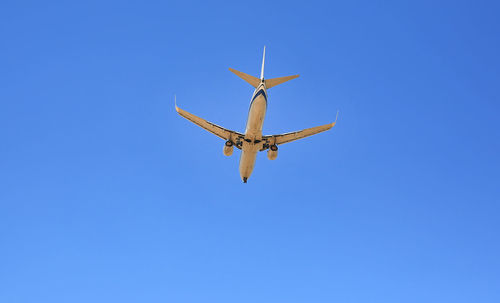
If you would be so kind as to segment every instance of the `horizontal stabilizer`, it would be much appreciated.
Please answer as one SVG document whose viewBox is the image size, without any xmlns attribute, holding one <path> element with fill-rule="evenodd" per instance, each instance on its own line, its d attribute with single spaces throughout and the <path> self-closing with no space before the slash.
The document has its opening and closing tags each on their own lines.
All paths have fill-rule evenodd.
<svg viewBox="0 0 500 303">
<path fill-rule="evenodd" d="M 265 80 L 266 88 L 270 88 L 283 83 L 285 82 L 299 77 L 299 75 L 291 75 L 293 76 L 289 76 L 277 78 L 267 79 Z"/>
<path fill-rule="evenodd" d="M 261 80 L 255 77 L 239 71 L 229 68 L 229 70 L 247 82 L 255 88 L 260 84 Z"/>
</svg>

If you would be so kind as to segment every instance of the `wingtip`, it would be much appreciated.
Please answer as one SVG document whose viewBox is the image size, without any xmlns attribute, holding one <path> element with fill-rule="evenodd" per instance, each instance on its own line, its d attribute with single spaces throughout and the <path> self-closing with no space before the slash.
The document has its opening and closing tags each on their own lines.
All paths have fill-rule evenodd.
<svg viewBox="0 0 500 303">
<path fill-rule="evenodd" d="M 331 127 L 334 127 L 336 124 L 338 118 L 339 112 L 339 110 L 337 110 L 337 112 L 335 120 L 332 124 L 331 122 Z"/>
<path fill-rule="evenodd" d="M 176 95 L 174 95 L 174 103 L 176 111 L 177 112 L 179 112 L 179 109 L 176 102 Z"/>
</svg>

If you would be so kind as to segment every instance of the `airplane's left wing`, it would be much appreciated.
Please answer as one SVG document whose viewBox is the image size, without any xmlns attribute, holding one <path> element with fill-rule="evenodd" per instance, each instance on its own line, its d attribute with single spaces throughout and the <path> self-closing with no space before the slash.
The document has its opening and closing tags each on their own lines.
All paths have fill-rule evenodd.
<svg viewBox="0 0 500 303">
<path fill-rule="evenodd" d="M 215 124 L 205 120 L 180 108 L 175 105 L 176 110 L 178 114 L 202 128 L 223 139 L 227 141 L 233 142 L 237 148 L 240 148 L 240 144 L 238 144 L 244 137 L 244 135 L 240 133 L 227 129 Z"/>
</svg>

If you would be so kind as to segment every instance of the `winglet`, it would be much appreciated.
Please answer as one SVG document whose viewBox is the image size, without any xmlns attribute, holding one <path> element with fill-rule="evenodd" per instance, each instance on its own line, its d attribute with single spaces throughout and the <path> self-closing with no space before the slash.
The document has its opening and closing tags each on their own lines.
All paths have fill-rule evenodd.
<svg viewBox="0 0 500 303">
<path fill-rule="evenodd" d="M 174 102 L 176 111 L 179 112 L 179 109 L 176 103 L 176 95 L 174 95 Z"/>
<path fill-rule="evenodd" d="M 339 112 L 339 110 L 337 110 L 336 118 L 334 122 L 330 125 L 332 125 L 332 127 L 335 126 L 336 123 L 338 118 Z"/>
</svg>

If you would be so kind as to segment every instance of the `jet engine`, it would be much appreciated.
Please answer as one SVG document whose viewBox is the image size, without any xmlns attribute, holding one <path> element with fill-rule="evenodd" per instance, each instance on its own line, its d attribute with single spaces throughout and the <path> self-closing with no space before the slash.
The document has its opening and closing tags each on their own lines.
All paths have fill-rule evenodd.
<svg viewBox="0 0 500 303">
<path fill-rule="evenodd" d="M 223 152 L 225 156 L 231 156 L 233 152 L 233 143 L 230 141 L 226 141 L 225 146 L 224 144 Z"/>
<path fill-rule="evenodd" d="M 267 153 L 267 156 L 269 160 L 275 160 L 277 158 L 278 154 L 278 149 L 277 145 L 271 145 Z"/>
</svg>

